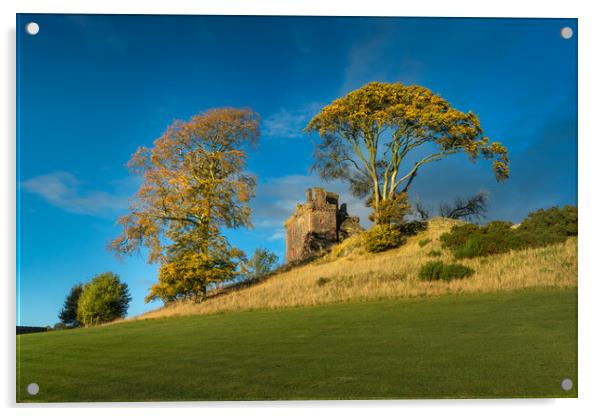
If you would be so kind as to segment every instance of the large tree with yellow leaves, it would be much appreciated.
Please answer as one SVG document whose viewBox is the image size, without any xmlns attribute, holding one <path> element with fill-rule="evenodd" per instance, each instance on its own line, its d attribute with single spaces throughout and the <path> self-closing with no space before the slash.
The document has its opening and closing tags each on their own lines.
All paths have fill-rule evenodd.
<svg viewBox="0 0 602 416">
<path fill-rule="evenodd" d="M 167 302 L 187 297 L 197 301 L 203 298 L 210 283 L 226 280 L 235 276 L 238 260 L 244 259 L 243 253 L 230 245 L 220 231 L 223 227 L 234 228 L 250 226 L 250 208 L 247 203 L 254 196 L 255 178 L 244 173 L 247 157 L 247 149 L 255 144 L 259 137 L 259 117 L 250 109 L 218 108 L 194 116 L 188 121 L 176 121 L 156 140 L 151 148 L 140 147 L 129 161 L 131 172 L 142 177 L 142 183 L 130 206 L 130 213 L 117 220 L 122 227 L 122 234 L 110 243 L 110 248 L 121 255 L 133 253 L 143 247 L 148 248 L 148 261 L 160 263 L 159 282 L 151 288 L 147 301 L 158 299 Z"/>
<path fill-rule="evenodd" d="M 352 193 L 358 197 L 368 197 L 367 201 L 374 211 L 371 218 L 378 223 L 389 223 L 403 207 L 408 190 L 419 171 L 426 165 L 457 153 L 465 153 L 473 163 L 479 157 L 491 160 L 494 174 L 500 182 L 509 176 L 507 150 L 501 143 L 490 141 L 483 133 L 478 117 L 472 112 L 465 113 L 452 107 L 450 103 L 428 89 L 420 86 L 406 86 L 400 83 L 372 82 L 332 102 L 315 115 L 306 128 L 307 132 L 318 132 L 320 139 L 316 146 L 314 167 L 323 179 L 343 179 L 349 182 Z"/>
</svg>

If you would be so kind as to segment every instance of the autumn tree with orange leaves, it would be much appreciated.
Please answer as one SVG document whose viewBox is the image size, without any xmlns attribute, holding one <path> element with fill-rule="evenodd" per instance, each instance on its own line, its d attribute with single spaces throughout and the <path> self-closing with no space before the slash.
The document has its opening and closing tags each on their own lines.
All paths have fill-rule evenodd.
<svg viewBox="0 0 602 416">
<path fill-rule="evenodd" d="M 225 228 L 249 227 L 251 210 L 248 203 L 254 195 L 255 178 L 245 173 L 247 151 L 259 140 L 259 116 L 249 109 L 218 108 L 194 116 L 188 121 L 176 121 L 156 140 L 151 148 L 140 147 L 129 161 L 131 172 L 142 177 L 143 181 L 130 206 L 129 213 L 117 221 L 122 227 L 122 234 L 108 246 L 119 255 L 131 254 L 144 247 L 148 250 L 148 261 L 160 263 L 158 283 L 152 286 L 146 302 L 159 299 L 166 302 L 182 299 L 203 300 L 209 284 L 230 279 L 236 275 L 240 261 L 244 260 L 244 253 L 229 244 L 219 230 Z"/>
</svg>

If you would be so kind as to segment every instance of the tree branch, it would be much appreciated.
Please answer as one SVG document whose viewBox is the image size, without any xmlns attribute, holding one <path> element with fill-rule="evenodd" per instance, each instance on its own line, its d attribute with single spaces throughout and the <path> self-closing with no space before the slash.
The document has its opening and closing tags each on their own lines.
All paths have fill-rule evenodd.
<svg viewBox="0 0 602 416">
<path fill-rule="evenodd" d="M 443 152 L 430 155 L 424 158 L 415 164 L 413 168 L 405 175 L 396 182 L 393 189 L 397 189 L 398 186 L 405 181 L 416 175 L 416 171 L 417 171 L 419 167 L 427 163 L 440 160 L 446 156 L 457 152 L 459 151 L 449 151 L 447 152 Z"/>
</svg>

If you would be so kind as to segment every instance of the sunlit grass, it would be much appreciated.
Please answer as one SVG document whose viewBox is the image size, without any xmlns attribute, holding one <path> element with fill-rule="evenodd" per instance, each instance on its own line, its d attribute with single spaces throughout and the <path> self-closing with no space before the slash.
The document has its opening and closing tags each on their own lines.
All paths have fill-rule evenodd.
<svg viewBox="0 0 602 416">
<path fill-rule="evenodd" d="M 212 298 L 198 304 L 184 302 L 173 304 L 145 314 L 140 318 L 152 318 L 196 314 L 211 314 L 230 311 L 262 309 L 274 309 L 335 303 L 396 298 L 407 298 L 427 296 L 438 296 L 455 293 L 481 293 L 539 287 L 577 287 L 577 238 L 570 238 L 564 243 L 541 248 L 521 250 L 488 257 L 462 260 L 458 262 L 474 269 L 476 273 L 470 278 L 448 282 L 437 281 L 425 282 L 418 280 L 418 271 L 423 264 L 433 259 L 431 252 L 442 252 L 436 259 L 448 262 L 455 262 L 449 251 L 442 248 L 439 242 L 439 236 L 451 228 L 455 221 L 438 218 L 430 221 L 428 229 L 411 238 L 402 247 L 378 254 L 365 253 L 361 247 L 361 236 L 349 239 L 333 249 L 331 253 L 316 261 L 276 275 L 257 285 Z"/>
</svg>

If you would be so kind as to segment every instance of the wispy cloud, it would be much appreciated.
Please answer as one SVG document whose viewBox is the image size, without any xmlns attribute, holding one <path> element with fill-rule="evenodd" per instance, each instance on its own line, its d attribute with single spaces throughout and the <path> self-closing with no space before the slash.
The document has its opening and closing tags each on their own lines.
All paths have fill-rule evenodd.
<svg viewBox="0 0 602 416">
<path fill-rule="evenodd" d="M 407 49 L 403 48 L 387 29 L 383 30 L 361 41 L 354 43 L 349 51 L 348 63 L 345 69 L 341 93 L 345 94 L 352 90 L 372 81 L 401 82 L 405 84 L 410 84 L 418 82 L 423 66 L 421 62 L 410 55 Z"/>
<path fill-rule="evenodd" d="M 278 230 L 272 233 L 273 234 L 269 236 L 267 240 L 270 241 L 284 240 L 285 238 L 285 232 L 283 228 L 282 230 Z"/>
<path fill-rule="evenodd" d="M 295 109 L 281 109 L 277 112 L 270 115 L 263 121 L 263 134 L 268 137 L 286 139 L 299 137 L 304 134 L 303 130 L 312 118 L 320 109 L 322 105 L 318 103 L 312 103 Z"/>
<path fill-rule="evenodd" d="M 53 172 L 28 179 L 20 183 L 20 190 L 37 195 L 50 204 L 71 213 L 96 216 L 104 216 L 113 215 L 126 209 L 128 205 L 128 197 L 133 193 L 138 181 L 134 178 L 127 178 L 113 181 L 108 184 L 111 190 L 110 192 L 100 190 L 86 189 L 86 185 L 72 174 L 68 172 Z"/>
<path fill-rule="evenodd" d="M 116 27 L 111 21 L 103 16 L 83 15 L 70 15 L 66 18 L 74 23 L 76 28 L 80 31 L 89 49 L 96 54 L 112 53 L 123 56 L 127 55 L 128 51 L 128 46 L 123 37 L 119 37 Z"/>
</svg>

